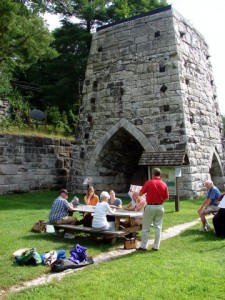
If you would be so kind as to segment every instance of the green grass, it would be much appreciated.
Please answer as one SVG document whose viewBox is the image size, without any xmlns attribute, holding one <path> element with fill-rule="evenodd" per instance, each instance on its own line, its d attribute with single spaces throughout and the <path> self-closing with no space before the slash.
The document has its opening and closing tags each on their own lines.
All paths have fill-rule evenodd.
<svg viewBox="0 0 225 300">
<path fill-rule="evenodd" d="M 21 130 L 20 128 L 14 127 L 10 127 L 12 128 L 8 128 L 5 130 L 2 128 L 0 128 L 0 133 L 6 134 L 17 135 L 40 137 L 46 137 L 54 139 L 65 139 L 69 140 L 74 141 L 74 135 L 72 135 L 66 136 L 62 134 L 52 133 L 52 131 L 50 132 L 45 131 L 47 130 L 38 129 L 34 129 L 24 128 Z"/>
<path fill-rule="evenodd" d="M 150 251 L 143 253 L 136 252 L 124 257 L 96 265 L 90 265 L 80 272 L 76 272 L 59 282 L 54 282 L 18 293 L 10 293 L 4 299 L 76 299 L 123 299 L 221 299 L 225 298 L 224 277 L 225 272 L 224 255 L 225 241 L 216 238 L 212 232 L 202 233 L 198 231 L 200 224 L 187 230 L 179 236 L 163 241 L 159 252 Z M 4 196 L 0 196 L 0 204 L 1 208 L 0 215 L 1 220 L 0 227 L 0 267 L 2 275 L 0 282 L 0 288 L 5 289 L 32 279 L 49 272 L 49 266 L 39 266 L 35 267 L 25 266 L 18 266 L 13 262 L 12 254 L 15 250 L 25 247 L 36 247 L 40 254 L 48 250 L 66 249 L 67 257 L 74 245 L 74 241 L 68 240 L 49 234 L 34 234 L 30 230 L 34 222 L 40 219 L 47 219 L 48 213 L 53 200 L 57 196 L 57 192 L 38 192 L 27 194 Z M 180 202 L 180 212 L 175 212 L 173 201 L 165 203 L 166 213 L 164 219 L 163 229 L 197 219 L 197 210 L 203 199 L 196 200 L 185 200 Z M 75 242 L 87 247 L 87 254 L 93 257 L 102 252 L 106 252 L 117 247 L 100 243 L 91 243 L 88 238 L 80 236 Z M 123 204 L 130 200 L 123 198 Z M 82 195 L 78 195 L 82 200 Z"/>
</svg>

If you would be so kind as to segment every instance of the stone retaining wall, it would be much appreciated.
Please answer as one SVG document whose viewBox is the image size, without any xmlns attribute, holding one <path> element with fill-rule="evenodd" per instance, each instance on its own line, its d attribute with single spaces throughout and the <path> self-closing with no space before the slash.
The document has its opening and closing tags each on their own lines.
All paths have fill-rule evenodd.
<svg viewBox="0 0 225 300">
<path fill-rule="evenodd" d="M 32 190 L 58 189 L 64 187 L 66 187 L 68 174 L 70 166 L 71 155 L 73 146 L 72 142 L 68 140 L 57 140 L 49 138 L 45 138 L 28 136 L 21 136 L 5 134 L 0 134 L 0 194 L 6 194 L 31 191 Z"/>
</svg>

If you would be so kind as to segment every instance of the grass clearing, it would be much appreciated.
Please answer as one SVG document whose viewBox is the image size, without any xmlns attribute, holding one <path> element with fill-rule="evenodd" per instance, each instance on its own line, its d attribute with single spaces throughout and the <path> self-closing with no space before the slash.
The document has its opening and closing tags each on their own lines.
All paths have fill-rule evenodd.
<svg viewBox="0 0 225 300">
<path fill-rule="evenodd" d="M 142 253 L 136 252 L 124 257 L 96 265 L 91 265 L 81 271 L 69 275 L 64 279 L 18 293 L 12 293 L 5 295 L 4 299 L 75 299 L 103 299 L 204 299 L 223 299 L 225 295 L 225 289 L 223 284 L 225 271 L 224 258 L 224 251 L 225 241 L 215 237 L 212 231 L 203 233 L 198 231 L 200 223 L 194 227 L 187 230 L 179 236 L 163 241 L 159 252 L 150 251 Z M 25 247 L 36 247 L 40 254 L 48 250 L 66 249 L 67 257 L 76 242 L 88 248 L 87 254 L 93 257 L 100 253 L 109 251 L 117 247 L 100 243 L 93 244 L 88 239 L 81 236 L 74 241 L 68 240 L 49 234 L 34 234 L 30 230 L 34 222 L 40 219 L 46 219 L 51 205 L 58 192 L 52 192 L 38 192 L 25 194 L 1 196 L 0 201 L 1 210 L 0 215 L 1 220 L 0 243 L 0 267 L 3 275 L 0 282 L 0 289 L 6 289 L 16 284 L 20 284 L 49 272 L 49 267 L 40 265 L 36 267 L 24 266 L 18 266 L 13 262 L 12 253 L 16 250 Z M 197 219 L 197 210 L 203 199 L 196 200 L 183 200 L 180 204 L 180 212 L 175 212 L 173 200 L 165 204 L 164 230 L 170 227 Z M 129 198 L 124 198 L 123 203 L 129 202 Z M 78 195 L 81 201 L 84 196 Z"/>
</svg>

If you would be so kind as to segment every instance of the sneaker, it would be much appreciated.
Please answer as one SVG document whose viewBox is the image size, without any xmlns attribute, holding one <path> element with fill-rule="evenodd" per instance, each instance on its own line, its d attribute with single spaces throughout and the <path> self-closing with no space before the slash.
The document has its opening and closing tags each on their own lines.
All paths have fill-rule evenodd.
<svg viewBox="0 0 225 300">
<path fill-rule="evenodd" d="M 140 247 L 135 249 L 138 251 L 147 251 L 147 249 Z"/>
<path fill-rule="evenodd" d="M 210 230 L 211 228 L 211 227 L 208 223 L 205 227 L 206 231 Z"/>
<path fill-rule="evenodd" d="M 201 227 L 203 228 L 199 229 L 200 232 L 204 232 L 207 231 L 206 227 Z"/>
<path fill-rule="evenodd" d="M 75 235 L 70 233 L 65 233 L 64 238 L 67 239 L 74 239 L 75 237 Z"/>
<path fill-rule="evenodd" d="M 152 250 L 155 251 L 159 251 L 159 249 L 152 247 Z"/>
</svg>

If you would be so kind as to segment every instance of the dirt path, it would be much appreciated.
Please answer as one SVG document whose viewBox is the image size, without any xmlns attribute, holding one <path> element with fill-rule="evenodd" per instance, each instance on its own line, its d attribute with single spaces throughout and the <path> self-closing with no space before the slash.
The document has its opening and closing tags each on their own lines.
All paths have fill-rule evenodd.
<svg viewBox="0 0 225 300">
<path fill-rule="evenodd" d="M 69 270 L 59 273 L 54 273 L 46 274 L 38 278 L 31 281 L 24 282 L 23 284 L 13 286 L 10 288 L 6 290 L 0 290 L 0 298 L 1 298 L 8 293 L 13 292 L 18 292 L 23 290 L 27 288 L 38 286 L 44 284 L 45 284 L 54 280 L 60 280 L 66 276 L 68 274 L 70 274 L 74 272 L 80 271 L 84 268 L 78 268 L 80 269 Z M 129 254 L 137 250 L 134 249 L 126 250 L 125 251 L 123 245 L 122 245 L 117 248 L 116 249 L 106 253 L 103 253 L 95 257 L 94 258 L 94 263 L 96 264 Z M 197 219 L 197 220 L 172 227 L 162 232 L 162 236 L 161 240 L 165 240 L 169 238 L 174 237 L 178 235 L 183 231 L 199 223 L 199 219 Z M 153 245 L 153 239 L 149 239 L 149 245 Z"/>
</svg>

